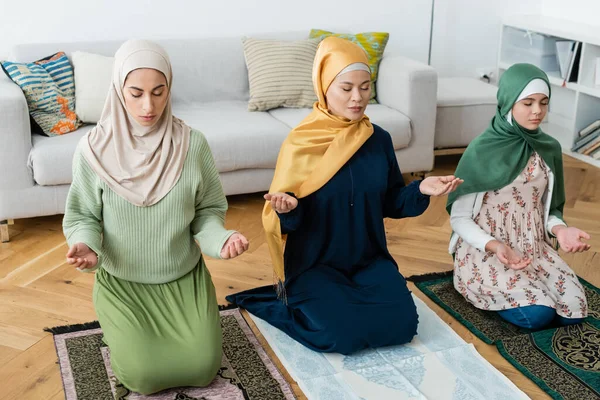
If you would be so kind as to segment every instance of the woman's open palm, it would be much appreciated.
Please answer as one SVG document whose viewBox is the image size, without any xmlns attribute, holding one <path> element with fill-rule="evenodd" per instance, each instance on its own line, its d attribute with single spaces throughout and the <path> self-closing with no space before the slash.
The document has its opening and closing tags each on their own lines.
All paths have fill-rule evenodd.
<svg viewBox="0 0 600 400">
<path fill-rule="evenodd" d="M 464 182 L 463 180 L 456 177 L 452 175 L 448 176 L 433 176 L 425 178 L 421 183 L 419 187 L 421 193 L 431 196 L 441 196 L 446 195 L 454 191 L 458 186 Z"/>
</svg>

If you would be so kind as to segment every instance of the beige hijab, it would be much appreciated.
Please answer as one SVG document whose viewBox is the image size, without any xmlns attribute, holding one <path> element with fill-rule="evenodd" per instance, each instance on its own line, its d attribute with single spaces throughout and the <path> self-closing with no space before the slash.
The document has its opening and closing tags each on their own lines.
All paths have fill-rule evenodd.
<svg viewBox="0 0 600 400">
<path fill-rule="evenodd" d="M 172 73 L 170 61 L 166 52 L 157 44 L 142 40 L 131 40 L 124 43 L 115 54 L 112 82 L 99 123 L 82 139 L 83 154 L 92 168 L 109 187 L 124 199 L 137 206 L 150 206 L 160 201 L 176 184 L 181 174 L 188 150 L 191 129 L 184 122 L 172 116 L 171 101 Z M 123 90 L 127 75 L 132 71 L 141 68 L 151 68 L 162 72 L 166 78 L 168 87 L 168 100 L 162 115 L 152 127 L 139 125 L 126 109 Z"/>
</svg>

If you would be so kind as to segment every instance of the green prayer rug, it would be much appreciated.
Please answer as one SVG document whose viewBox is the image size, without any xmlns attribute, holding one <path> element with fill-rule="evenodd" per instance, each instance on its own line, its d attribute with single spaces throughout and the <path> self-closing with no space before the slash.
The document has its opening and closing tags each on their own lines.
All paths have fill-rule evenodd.
<svg viewBox="0 0 600 400">
<path fill-rule="evenodd" d="M 51 328 L 46 330 L 53 333 L 66 400 L 135 400 L 139 399 L 182 400 L 261 400 L 265 399 L 282 400 L 293 400 L 295 396 L 290 386 L 261 345 L 237 308 L 220 310 L 221 324 L 223 331 L 223 350 L 222 365 L 216 377 L 210 385 L 202 388 L 175 388 L 148 396 L 133 392 L 121 385 L 112 372 L 110 365 L 110 352 L 102 340 L 102 332 L 97 322 L 78 325 Z"/>
<path fill-rule="evenodd" d="M 406 279 L 414 282 L 417 288 L 470 330 L 474 334 L 486 343 L 496 345 L 501 355 L 554 399 L 575 400 L 583 400 L 600 399 L 600 289 L 579 277 L 579 279 L 585 289 L 588 305 L 588 316 L 583 323 L 564 327 L 552 326 L 542 330 L 533 331 L 517 327 L 502 319 L 494 312 L 477 309 L 465 300 L 453 287 L 453 271 L 441 273 L 412 276 Z"/>
</svg>

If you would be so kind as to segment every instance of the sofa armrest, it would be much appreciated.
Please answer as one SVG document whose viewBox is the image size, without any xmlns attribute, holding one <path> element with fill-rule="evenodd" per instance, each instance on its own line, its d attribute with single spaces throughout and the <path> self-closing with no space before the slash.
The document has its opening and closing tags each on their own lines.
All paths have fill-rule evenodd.
<svg viewBox="0 0 600 400">
<path fill-rule="evenodd" d="M 32 144 L 30 120 L 28 106 L 22 90 L 4 74 L 0 71 L 0 191 L 29 188 L 34 185 L 32 174 L 28 164 L 28 159 Z"/>
<path fill-rule="evenodd" d="M 431 149 L 433 159 L 434 140 L 437 105 L 437 86 L 438 80 L 437 73 L 432 67 L 408 58 L 397 56 L 383 57 L 380 64 L 377 83 L 376 82 L 377 98 L 379 103 L 399 111 L 408 117 L 411 121 L 412 135 L 410 147 L 416 145 L 421 148 Z"/>
</svg>

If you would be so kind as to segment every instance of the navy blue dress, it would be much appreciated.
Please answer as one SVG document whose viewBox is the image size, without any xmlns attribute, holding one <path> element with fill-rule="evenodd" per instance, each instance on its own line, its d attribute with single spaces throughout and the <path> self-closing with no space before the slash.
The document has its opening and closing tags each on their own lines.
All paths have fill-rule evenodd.
<svg viewBox="0 0 600 400">
<path fill-rule="evenodd" d="M 423 213 L 429 205 L 429 197 L 420 193 L 417 181 L 405 186 L 396 158 L 389 133 L 374 124 L 374 133 L 329 182 L 316 192 L 300 200 L 297 208 L 291 212 L 279 215 L 282 232 L 288 234 L 284 257 L 287 304 L 278 299 L 273 286 L 265 286 L 231 295 L 227 299 L 283 331 L 307 347 L 316 351 L 349 354 L 368 347 L 378 347 L 402 344 L 410 341 L 417 332 L 418 317 L 415 306 L 405 281 L 387 248 L 384 221 L 384 217 L 395 218 L 414 217 Z"/>
</svg>

